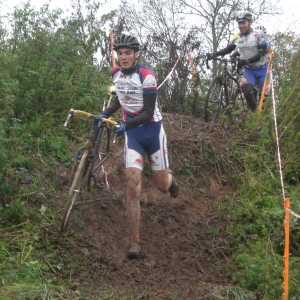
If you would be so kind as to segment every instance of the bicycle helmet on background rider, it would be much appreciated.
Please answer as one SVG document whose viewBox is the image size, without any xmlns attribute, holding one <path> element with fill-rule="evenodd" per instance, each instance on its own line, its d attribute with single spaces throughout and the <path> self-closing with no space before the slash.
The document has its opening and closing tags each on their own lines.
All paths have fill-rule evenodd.
<svg viewBox="0 0 300 300">
<path fill-rule="evenodd" d="M 249 20 L 247 21 L 252 21 L 252 14 L 250 12 L 246 11 L 242 11 L 238 12 L 236 16 L 236 20 L 237 22 L 242 21 Z"/>
<path fill-rule="evenodd" d="M 125 48 L 130 48 L 136 51 L 139 51 L 140 45 L 136 37 L 129 35 L 123 33 L 115 38 L 113 44 L 113 49 L 116 51 L 121 48 L 127 47 Z"/>
</svg>

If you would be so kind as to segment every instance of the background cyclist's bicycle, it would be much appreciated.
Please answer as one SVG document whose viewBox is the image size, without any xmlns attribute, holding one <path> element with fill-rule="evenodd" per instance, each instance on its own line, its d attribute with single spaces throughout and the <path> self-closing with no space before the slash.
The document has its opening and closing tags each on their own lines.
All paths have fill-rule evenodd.
<svg viewBox="0 0 300 300">
<path fill-rule="evenodd" d="M 238 58 L 220 58 L 216 57 L 212 59 L 222 62 L 221 68 L 219 74 L 214 77 L 211 81 L 206 98 L 205 102 L 204 111 L 204 118 L 206 122 L 215 123 L 222 118 L 227 119 L 230 117 L 236 118 L 236 116 L 248 110 L 247 104 L 241 88 L 240 81 L 242 75 L 239 73 L 237 68 L 232 68 L 232 64 L 237 65 Z M 206 61 L 207 67 L 209 70 L 208 59 Z"/>
</svg>

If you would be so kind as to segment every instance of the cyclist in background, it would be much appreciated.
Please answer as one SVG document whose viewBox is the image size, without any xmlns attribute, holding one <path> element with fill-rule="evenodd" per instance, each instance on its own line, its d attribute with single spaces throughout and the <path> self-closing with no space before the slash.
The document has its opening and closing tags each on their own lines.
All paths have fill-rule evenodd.
<svg viewBox="0 0 300 300">
<path fill-rule="evenodd" d="M 172 173 L 169 169 L 166 135 L 162 123 L 162 116 L 158 108 L 157 93 L 157 81 L 155 73 L 150 69 L 138 62 L 139 51 L 140 45 L 136 37 L 126 34 L 122 34 L 114 39 L 113 48 L 117 52 L 118 65 L 113 68 L 112 73 L 113 82 L 116 88 L 117 97 L 113 100 L 108 108 L 99 116 L 107 118 L 121 108 L 123 116 L 123 122 L 120 122 L 120 128 L 115 131 L 119 136 L 125 133 L 124 155 L 125 167 L 125 173 L 127 184 L 127 191 L 126 206 L 129 225 L 130 240 L 131 244 L 128 253 L 128 258 L 137 258 L 141 251 L 139 230 L 140 214 L 140 204 L 141 182 L 144 158 L 146 154 L 152 169 L 155 183 L 158 189 L 165 193 L 170 193 L 171 197 L 176 198 L 178 195 L 178 185 Z"/>
<path fill-rule="evenodd" d="M 244 67 L 243 77 L 241 83 L 243 92 L 249 107 L 253 112 L 257 107 L 254 87 L 258 82 L 259 95 L 261 95 L 263 88 L 268 66 L 269 54 L 271 50 L 266 35 L 262 30 L 253 28 L 251 27 L 252 23 L 252 14 L 245 11 L 237 13 L 236 20 L 238 22 L 239 32 L 235 34 L 227 47 L 215 53 L 208 53 L 206 58 L 211 59 L 218 56 L 223 56 L 230 53 L 237 48 L 241 58 L 238 63 L 238 68 Z"/>
</svg>

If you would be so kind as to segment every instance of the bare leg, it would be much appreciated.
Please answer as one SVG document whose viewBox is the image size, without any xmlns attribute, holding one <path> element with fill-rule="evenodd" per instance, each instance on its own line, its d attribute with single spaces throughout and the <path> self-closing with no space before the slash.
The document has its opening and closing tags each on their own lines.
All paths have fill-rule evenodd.
<svg viewBox="0 0 300 300">
<path fill-rule="evenodd" d="M 129 225 L 129 230 L 131 241 L 131 243 L 136 242 L 140 242 L 139 237 L 140 210 L 140 204 L 141 182 L 141 177 L 142 171 L 137 168 L 128 168 L 125 170 L 125 174 L 127 182 L 127 195 L 126 204 L 127 214 Z"/>
<path fill-rule="evenodd" d="M 154 180 L 157 187 L 161 192 L 166 193 L 167 193 L 171 185 L 172 181 L 172 176 L 169 172 L 169 169 L 165 169 L 163 170 L 157 171 L 153 171 Z"/>
<path fill-rule="evenodd" d="M 170 173 L 169 169 L 163 169 L 165 170 L 157 171 L 153 171 L 154 178 L 155 182 L 156 185 L 159 190 L 165 193 L 169 192 L 172 198 L 177 198 L 178 196 L 179 191 L 178 184 L 173 175 L 171 174 Z"/>
</svg>

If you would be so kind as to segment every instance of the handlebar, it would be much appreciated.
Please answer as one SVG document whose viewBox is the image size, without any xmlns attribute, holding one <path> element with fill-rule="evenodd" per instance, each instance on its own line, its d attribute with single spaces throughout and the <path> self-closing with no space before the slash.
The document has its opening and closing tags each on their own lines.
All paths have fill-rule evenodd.
<svg viewBox="0 0 300 300">
<path fill-rule="evenodd" d="M 101 121 L 105 123 L 113 125 L 118 129 L 120 126 L 117 122 L 107 118 L 100 118 L 100 115 L 96 115 L 83 111 L 79 110 L 75 110 L 71 108 L 68 115 L 67 119 L 64 124 L 65 127 L 69 127 L 70 123 L 70 121 L 74 116 L 76 114 L 82 115 L 88 117 L 88 118 L 92 118 L 97 121 Z M 117 138 L 117 132 L 114 136 L 113 143 L 115 143 Z"/>
<path fill-rule="evenodd" d="M 104 118 L 101 119 L 99 115 L 95 115 L 84 111 L 79 110 L 75 110 L 71 108 L 68 115 L 67 119 L 64 124 L 65 127 L 69 127 L 70 123 L 70 120 L 77 114 L 85 116 L 89 118 L 93 118 L 95 120 L 101 121 L 105 123 L 112 124 L 110 125 L 115 125 L 119 124 L 117 122 L 110 119 Z"/>
<path fill-rule="evenodd" d="M 240 60 L 239 59 L 238 57 L 234 58 L 230 57 L 221 57 L 223 58 L 218 57 L 215 57 L 211 59 L 214 60 L 220 61 L 226 63 L 230 62 L 232 63 L 236 63 Z M 207 69 L 210 69 L 208 62 L 209 60 L 207 57 L 206 60 Z"/>
<path fill-rule="evenodd" d="M 236 63 L 234 72 L 231 73 L 235 74 L 233 73 L 239 73 L 237 74 L 242 75 L 243 72 L 238 69 L 237 66 L 238 61 L 242 58 L 239 57 L 213 57 L 212 60 L 216 60 L 224 63 Z M 206 63 L 207 69 L 211 69 L 208 63 L 209 60 L 207 56 L 206 59 Z"/>
<path fill-rule="evenodd" d="M 111 95 L 116 95 L 116 87 L 113 85 L 111 85 L 108 89 L 108 93 L 109 97 Z"/>
</svg>

